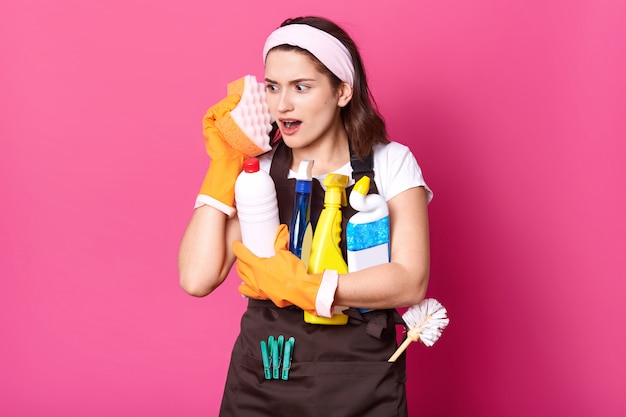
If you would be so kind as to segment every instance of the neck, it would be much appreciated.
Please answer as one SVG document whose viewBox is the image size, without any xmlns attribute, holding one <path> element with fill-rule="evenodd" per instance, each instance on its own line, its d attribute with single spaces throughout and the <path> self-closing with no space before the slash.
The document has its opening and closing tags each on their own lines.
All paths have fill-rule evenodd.
<svg viewBox="0 0 626 417">
<path fill-rule="evenodd" d="M 328 132 L 327 138 L 318 140 L 306 147 L 292 149 L 292 160 L 291 169 L 297 171 L 299 165 L 302 160 L 309 159 L 314 160 L 313 169 L 313 175 L 323 175 L 334 171 L 340 168 L 350 161 L 350 157 L 347 133 L 342 125 L 340 128 L 332 132 Z"/>
</svg>

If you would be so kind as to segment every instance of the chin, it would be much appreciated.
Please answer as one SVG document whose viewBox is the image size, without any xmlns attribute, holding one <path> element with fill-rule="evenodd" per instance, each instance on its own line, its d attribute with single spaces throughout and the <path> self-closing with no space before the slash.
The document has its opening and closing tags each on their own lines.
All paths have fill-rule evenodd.
<svg viewBox="0 0 626 417">
<path fill-rule="evenodd" d="M 296 149 L 301 148 L 306 146 L 306 142 L 305 144 L 302 140 L 299 140 L 297 135 L 287 136 L 283 135 L 282 138 L 284 142 L 289 148 Z"/>
</svg>

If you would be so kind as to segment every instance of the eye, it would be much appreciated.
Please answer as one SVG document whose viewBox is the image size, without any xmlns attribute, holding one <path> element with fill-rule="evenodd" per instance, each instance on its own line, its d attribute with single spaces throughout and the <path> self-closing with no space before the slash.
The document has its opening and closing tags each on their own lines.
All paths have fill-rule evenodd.
<svg viewBox="0 0 626 417">
<path fill-rule="evenodd" d="M 270 92 L 272 91 L 276 91 L 278 90 L 278 86 L 274 84 L 266 84 L 266 91 Z"/>
<path fill-rule="evenodd" d="M 296 90 L 301 92 L 305 91 L 309 89 L 309 86 L 308 86 L 304 84 L 296 84 L 295 89 L 296 87 Z"/>
</svg>

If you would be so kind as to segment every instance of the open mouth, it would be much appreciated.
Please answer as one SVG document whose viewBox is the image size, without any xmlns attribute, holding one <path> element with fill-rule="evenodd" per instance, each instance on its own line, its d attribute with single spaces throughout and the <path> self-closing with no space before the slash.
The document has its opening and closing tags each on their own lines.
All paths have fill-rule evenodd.
<svg viewBox="0 0 626 417">
<path fill-rule="evenodd" d="M 282 122 L 285 128 L 290 128 L 293 126 L 295 126 L 301 124 L 301 122 L 296 120 L 283 120 Z"/>
<path fill-rule="evenodd" d="M 302 122 L 298 120 L 290 119 L 288 120 L 284 119 L 280 121 L 282 125 L 283 129 L 282 129 L 284 134 L 292 134 L 296 132 L 299 128 L 302 123 Z"/>
</svg>

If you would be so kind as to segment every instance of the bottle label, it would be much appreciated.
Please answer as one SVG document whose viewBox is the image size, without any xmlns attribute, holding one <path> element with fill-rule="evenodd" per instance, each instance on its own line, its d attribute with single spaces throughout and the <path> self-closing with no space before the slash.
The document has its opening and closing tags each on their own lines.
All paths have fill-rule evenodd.
<svg viewBox="0 0 626 417">
<path fill-rule="evenodd" d="M 369 223 L 355 224 L 348 222 L 346 229 L 346 240 L 347 250 L 356 251 L 384 244 L 389 243 L 389 217 L 387 216 L 383 218 Z"/>
</svg>

